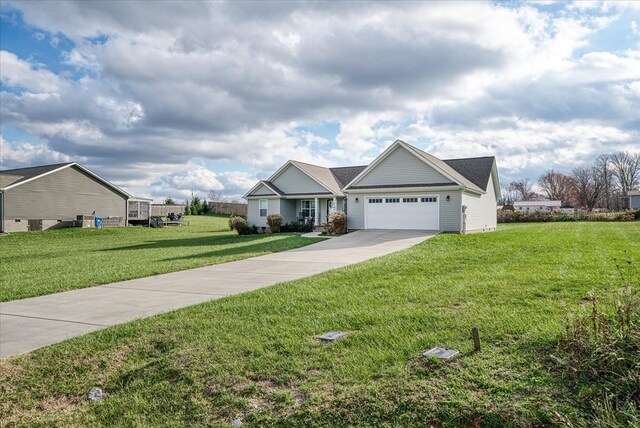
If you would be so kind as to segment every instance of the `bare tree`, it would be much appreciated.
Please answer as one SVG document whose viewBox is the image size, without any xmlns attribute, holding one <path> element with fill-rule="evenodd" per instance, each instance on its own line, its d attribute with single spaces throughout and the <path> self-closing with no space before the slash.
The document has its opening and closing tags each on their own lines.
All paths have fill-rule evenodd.
<svg viewBox="0 0 640 428">
<path fill-rule="evenodd" d="M 516 200 L 526 201 L 535 199 L 538 196 L 533 189 L 533 183 L 527 178 L 516 181 L 511 181 L 509 188 L 514 194 Z"/>
<path fill-rule="evenodd" d="M 607 156 L 612 168 L 613 174 L 617 181 L 623 196 L 626 196 L 629 190 L 633 190 L 640 182 L 640 153 L 618 152 Z"/>
<path fill-rule="evenodd" d="M 613 210 L 618 208 L 617 197 L 617 191 L 615 187 L 614 176 L 610 159 L 610 155 L 604 154 L 597 157 L 594 166 L 598 169 L 603 181 L 603 190 L 601 196 L 601 205 L 609 210 Z"/>
<path fill-rule="evenodd" d="M 208 193 L 208 199 L 212 202 L 224 202 L 225 200 L 223 196 L 222 197 L 222 192 L 218 191 L 210 190 Z"/>
<path fill-rule="evenodd" d="M 549 200 L 559 200 L 563 203 L 574 203 L 576 190 L 575 182 L 573 178 L 562 173 L 556 172 L 552 169 L 541 175 L 538 180 L 538 184 L 542 189 Z"/>
<path fill-rule="evenodd" d="M 591 212 L 598 202 L 602 193 L 604 186 L 604 181 L 598 168 L 593 165 L 573 169 L 572 177 L 575 181 L 577 201 L 581 206 L 585 207 Z"/>
<path fill-rule="evenodd" d="M 501 196 L 499 200 L 497 202 L 498 205 L 512 205 L 515 200 L 515 196 L 514 192 L 511 188 L 510 185 L 509 187 L 505 187 L 501 189 Z"/>
</svg>

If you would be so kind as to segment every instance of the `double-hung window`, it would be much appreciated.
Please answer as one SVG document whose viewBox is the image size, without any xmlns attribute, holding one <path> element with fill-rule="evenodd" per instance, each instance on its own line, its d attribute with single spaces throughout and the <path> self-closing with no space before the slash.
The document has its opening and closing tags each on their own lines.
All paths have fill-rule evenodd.
<svg viewBox="0 0 640 428">
<path fill-rule="evenodd" d="M 315 200 L 302 200 L 301 203 L 301 207 L 302 217 L 307 218 L 315 218 L 315 213 L 316 209 L 315 204 Z"/>
<path fill-rule="evenodd" d="M 268 200 L 266 199 L 260 199 L 259 202 L 259 216 L 262 217 L 267 217 L 268 213 Z"/>
</svg>

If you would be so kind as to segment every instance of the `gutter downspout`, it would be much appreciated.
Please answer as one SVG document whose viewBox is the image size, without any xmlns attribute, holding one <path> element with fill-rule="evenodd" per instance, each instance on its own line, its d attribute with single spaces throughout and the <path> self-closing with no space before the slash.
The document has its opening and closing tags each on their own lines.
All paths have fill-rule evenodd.
<svg viewBox="0 0 640 428">
<path fill-rule="evenodd" d="M 467 215 L 466 213 L 467 207 L 466 205 L 462 205 L 461 227 L 461 232 L 462 234 L 466 234 L 466 229 Z"/>
</svg>

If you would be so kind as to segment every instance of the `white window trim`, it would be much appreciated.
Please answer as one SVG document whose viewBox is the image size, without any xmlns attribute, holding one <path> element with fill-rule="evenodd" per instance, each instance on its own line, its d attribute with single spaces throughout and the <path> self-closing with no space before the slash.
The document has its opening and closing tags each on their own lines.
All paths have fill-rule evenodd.
<svg viewBox="0 0 640 428">
<path fill-rule="evenodd" d="M 259 199 L 259 216 L 260 218 L 264 218 L 268 216 L 268 199 Z M 263 200 L 265 204 L 265 208 L 261 208 L 263 207 L 262 206 Z M 265 210 L 265 214 L 263 217 L 262 212 L 263 209 Z"/>
<path fill-rule="evenodd" d="M 318 207 L 315 206 L 315 199 L 302 199 L 300 205 L 300 212 L 304 212 L 305 209 L 309 209 L 309 215 L 305 218 L 315 218 L 315 215 L 317 211 Z M 309 208 L 305 208 L 304 207 L 304 202 L 309 202 Z"/>
</svg>

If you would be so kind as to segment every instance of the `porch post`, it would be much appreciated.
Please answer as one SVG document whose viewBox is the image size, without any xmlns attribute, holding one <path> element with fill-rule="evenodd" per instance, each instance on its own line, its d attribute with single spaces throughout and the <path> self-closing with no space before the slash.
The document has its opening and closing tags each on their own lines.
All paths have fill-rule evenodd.
<svg viewBox="0 0 640 428">
<path fill-rule="evenodd" d="M 337 211 L 337 197 L 334 196 L 333 199 L 332 207 L 333 207 L 332 211 L 334 212 Z"/>
<path fill-rule="evenodd" d="M 314 225 L 319 225 L 320 223 L 320 213 L 319 198 L 316 197 L 315 200 L 315 212 Z"/>
</svg>

